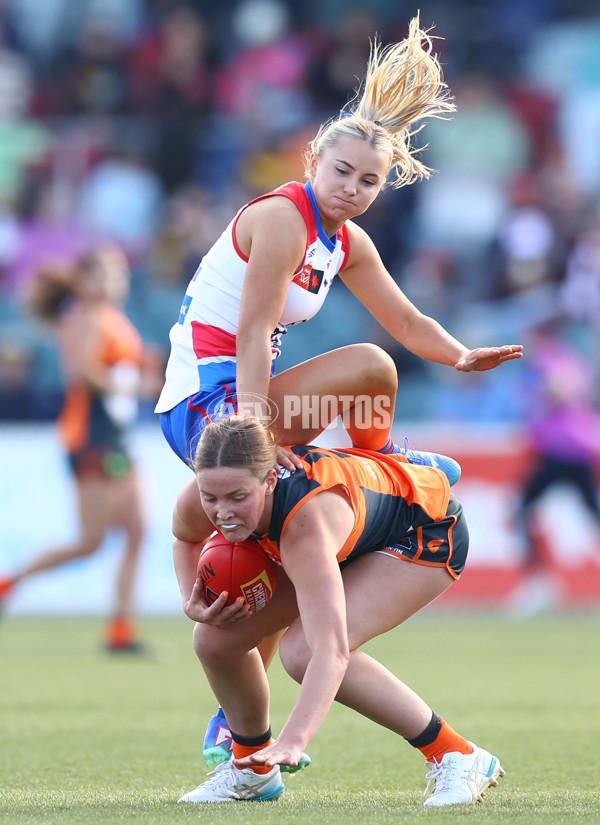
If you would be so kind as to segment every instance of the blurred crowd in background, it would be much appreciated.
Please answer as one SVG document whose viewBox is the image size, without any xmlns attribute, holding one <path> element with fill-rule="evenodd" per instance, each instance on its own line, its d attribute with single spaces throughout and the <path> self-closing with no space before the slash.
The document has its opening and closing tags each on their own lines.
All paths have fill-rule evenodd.
<svg viewBox="0 0 600 825">
<path fill-rule="evenodd" d="M 46 258 L 72 259 L 102 239 L 117 242 L 127 254 L 134 274 L 127 310 L 146 342 L 168 350 L 168 330 L 176 318 L 183 292 L 200 259 L 244 202 L 291 179 L 303 179 L 302 152 L 322 121 L 336 114 L 352 96 L 365 70 L 370 39 L 377 34 L 384 44 L 404 38 L 409 20 L 420 8 L 423 27 L 435 25 L 436 47 L 458 109 L 452 119 L 431 121 L 415 141 L 427 147 L 422 159 L 437 172 L 429 180 L 400 190 L 386 189 L 360 222 L 374 239 L 387 267 L 412 301 L 468 345 L 524 343 L 547 325 L 591 367 L 586 394 L 598 405 L 600 321 L 600 6 L 592 0 L 424 0 L 420 3 L 381 0 L 95 0 L 0 0 L 0 420 L 53 420 L 63 397 L 53 337 L 33 322 L 22 308 L 30 279 Z M 291 329 L 284 344 L 283 367 L 328 349 L 362 339 L 381 343 L 397 361 L 401 384 L 397 416 L 427 421 L 520 422 L 528 416 L 531 361 L 527 359 L 475 377 L 420 361 L 387 337 L 340 283 L 329 296 L 327 309 L 307 326 Z"/>
</svg>

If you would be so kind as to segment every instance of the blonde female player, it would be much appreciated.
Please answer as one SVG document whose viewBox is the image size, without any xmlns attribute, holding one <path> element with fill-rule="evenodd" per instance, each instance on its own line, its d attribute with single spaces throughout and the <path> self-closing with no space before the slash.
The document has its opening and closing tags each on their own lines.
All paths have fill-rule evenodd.
<svg viewBox="0 0 600 825">
<path fill-rule="evenodd" d="M 178 801 L 200 803 L 277 798 L 284 790 L 280 765 L 295 766 L 335 699 L 401 736 L 425 755 L 434 789 L 424 804 L 429 807 L 472 804 L 505 773 L 496 757 L 460 736 L 408 687 L 359 648 L 367 641 L 392 629 L 444 592 L 463 571 L 468 547 L 468 534 L 461 505 L 451 494 L 446 474 L 435 468 L 411 465 L 404 456 L 353 449 L 335 450 L 307 446 L 291 448 L 302 468 L 277 472 L 277 452 L 272 433 L 255 417 L 236 416 L 207 425 L 199 442 L 193 465 L 196 475 L 180 493 L 174 516 L 174 559 L 185 613 L 195 621 L 194 646 L 209 682 L 230 723 L 233 740 L 233 760 L 219 765 L 209 779 Z M 228 607 L 223 592 L 211 606 L 205 601 L 197 574 L 199 547 L 215 526 L 233 543 L 256 537 L 267 553 L 282 565 L 274 595 L 264 609 L 252 615 L 242 599 Z M 280 643 L 281 660 L 288 673 L 301 684 L 296 703 L 277 740 L 271 738 L 268 679 L 256 645 L 287 627 Z"/>
<path fill-rule="evenodd" d="M 441 117 L 454 109 L 430 38 L 414 17 L 405 40 L 384 49 L 374 43 L 361 94 L 340 116 L 322 125 L 307 152 L 306 183 L 291 182 L 244 206 L 201 262 L 186 292 L 179 316 L 170 333 L 171 349 L 165 384 L 156 408 L 165 438 L 178 456 L 189 464 L 204 424 L 241 404 L 271 423 L 281 444 L 308 444 L 341 413 L 353 445 L 390 454 L 401 450 L 390 438 L 399 379 L 392 358 L 378 346 L 365 343 L 335 349 L 275 375 L 275 362 L 286 327 L 309 319 L 321 308 L 336 274 L 395 339 L 419 356 L 465 372 L 486 370 L 521 356 L 521 345 L 468 349 L 431 318 L 423 315 L 406 297 L 385 268 L 371 239 L 351 220 L 367 210 L 392 175 L 392 186 L 400 187 L 430 176 L 430 170 L 416 157 L 411 138 L 425 117 Z M 409 461 L 441 467 L 452 484 L 458 480 L 461 468 L 450 458 L 403 449 Z M 226 723 L 220 713 L 210 721 L 205 748 L 209 760 L 219 748 L 216 739 L 225 736 Z M 279 464 L 291 470 L 300 465 L 294 453 L 278 447 Z M 309 399 L 310 409 L 300 399 Z"/>
<path fill-rule="evenodd" d="M 370 238 L 351 220 L 367 211 L 393 172 L 393 186 L 404 186 L 430 174 L 410 146 L 415 125 L 425 117 L 439 117 L 454 109 L 429 37 L 416 18 L 411 21 L 407 39 L 383 49 L 374 43 L 362 94 L 351 108 L 321 127 L 307 154 L 306 183 L 290 182 L 244 206 L 200 264 L 187 289 L 178 319 L 170 331 L 171 349 L 164 387 L 156 407 L 167 442 L 182 459 L 189 462 L 204 424 L 222 409 L 230 410 L 238 402 L 249 404 L 268 417 L 276 409 L 280 414 L 272 424 L 283 444 L 309 443 L 339 414 L 343 413 L 354 445 L 384 452 L 398 452 L 390 437 L 398 377 L 392 360 L 380 347 L 360 343 L 329 352 L 274 375 L 274 364 L 286 326 L 310 319 L 321 307 L 337 274 L 345 284 L 397 340 L 421 357 L 465 372 L 490 369 L 521 355 L 522 346 L 486 347 L 470 350 L 410 303 L 386 270 Z M 374 399 L 386 399 L 383 426 L 364 428 L 365 406 L 375 410 Z M 335 399 L 335 404 L 317 405 L 310 417 L 294 402 L 301 397 Z M 279 450 L 281 464 L 291 470 L 297 463 L 289 451 Z M 449 480 L 455 480 L 456 467 L 448 467 Z"/>
</svg>

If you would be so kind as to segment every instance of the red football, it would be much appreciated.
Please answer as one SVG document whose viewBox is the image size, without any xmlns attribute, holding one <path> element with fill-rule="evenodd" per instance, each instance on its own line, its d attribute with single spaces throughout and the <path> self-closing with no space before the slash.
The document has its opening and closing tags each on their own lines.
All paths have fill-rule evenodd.
<svg viewBox="0 0 600 825">
<path fill-rule="evenodd" d="M 232 604 L 238 597 L 243 597 L 253 612 L 261 610 L 271 598 L 276 587 L 278 566 L 264 551 L 258 541 L 251 539 L 237 543 L 231 543 L 219 532 L 209 540 L 200 555 L 198 566 L 198 574 L 203 584 L 205 598 L 210 604 L 225 590 L 229 594 L 227 604 Z"/>
</svg>

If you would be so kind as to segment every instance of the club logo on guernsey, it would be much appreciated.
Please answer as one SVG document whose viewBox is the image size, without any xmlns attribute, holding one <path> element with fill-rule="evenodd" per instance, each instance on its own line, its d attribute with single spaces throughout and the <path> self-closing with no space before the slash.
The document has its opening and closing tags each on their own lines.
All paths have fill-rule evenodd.
<svg viewBox="0 0 600 825">
<path fill-rule="evenodd" d="M 325 271 L 313 269 L 309 264 L 305 264 L 297 274 L 292 279 L 294 283 L 312 293 L 316 295 L 319 291 L 323 280 L 324 272 Z"/>
</svg>

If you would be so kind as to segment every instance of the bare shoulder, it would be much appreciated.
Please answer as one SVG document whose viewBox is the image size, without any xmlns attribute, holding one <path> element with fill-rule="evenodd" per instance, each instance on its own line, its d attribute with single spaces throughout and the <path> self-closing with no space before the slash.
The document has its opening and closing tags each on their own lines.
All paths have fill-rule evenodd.
<svg viewBox="0 0 600 825">
<path fill-rule="evenodd" d="M 299 210 L 290 199 L 282 196 L 273 196 L 253 203 L 244 210 L 238 219 L 235 231 L 237 242 L 243 254 L 249 257 L 253 248 L 268 251 L 270 256 L 274 254 L 284 254 L 293 268 L 301 262 L 306 242 L 307 232 L 304 220 Z"/>
<path fill-rule="evenodd" d="M 179 493 L 176 500 L 176 507 L 181 514 L 188 514 L 192 516 L 197 510 L 202 508 L 198 486 L 195 477 L 188 480 Z"/>
<path fill-rule="evenodd" d="M 304 226 L 304 221 L 298 207 L 287 197 L 275 195 L 256 201 L 245 208 L 238 220 L 238 231 L 242 232 L 265 225 L 278 228 L 289 226 L 296 228 Z"/>
<path fill-rule="evenodd" d="M 186 483 L 177 496 L 173 514 L 173 532 L 180 538 L 187 540 L 192 540 L 187 537 L 193 535 L 198 528 L 202 532 L 205 528 L 206 518 L 203 510 L 196 479 L 192 478 Z"/>
</svg>

